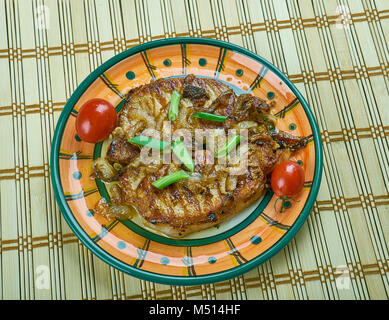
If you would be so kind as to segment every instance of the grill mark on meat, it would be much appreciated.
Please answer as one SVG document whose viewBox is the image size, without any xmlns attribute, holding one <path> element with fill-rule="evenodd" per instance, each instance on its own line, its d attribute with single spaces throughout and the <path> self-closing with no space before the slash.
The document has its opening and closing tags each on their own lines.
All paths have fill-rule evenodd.
<svg viewBox="0 0 389 320">
<path fill-rule="evenodd" d="M 173 208 L 175 209 L 173 210 L 179 210 L 177 212 L 179 216 L 185 216 L 185 207 L 182 202 L 177 199 L 182 197 L 181 196 L 176 194 L 176 196 L 175 197 L 173 193 L 174 193 L 178 191 L 175 187 L 176 186 L 171 186 L 171 191 L 169 192 L 165 192 L 164 195 L 165 202 L 170 204 L 168 205 Z"/>
<path fill-rule="evenodd" d="M 183 200 L 182 199 L 181 195 L 178 189 L 174 186 L 170 186 L 169 188 L 169 192 L 166 192 L 170 195 L 172 199 L 174 204 L 176 204 Z M 167 189 L 165 190 L 167 191 Z"/>
<path fill-rule="evenodd" d="M 214 188 L 210 190 L 211 196 L 211 203 L 212 205 L 211 210 L 215 212 L 217 212 L 219 207 L 222 205 L 222 198 L 221 198 L 219 190 L 216 188 Z"/>
<path fill-rule="evenodd" d="M 196 200 L 198 203 L 199 210 L 197 216 L 202 216 L 208 211 L 207 208 L 205 200 L 206 200 L 204 195 L 200 194 L 197 194 L 196 199 Z"/>
<path fill-rule="evenodd" d="M 175 202 L 173 206 L 169 204 L 171 204 L 168 193 L 164 192 L 159 193 L 162 194 L 158 198 L 160 205 L 162 215 L 167 219 L 169 219 L 169 217 L 172 217 L 177 216 L 178 212 L 175 213 L 176 208 L 179 207 L 179 202 Z"/>
<path fill-rule="evenodd" d="M 201 210 L 199 202 L 196 196 L 185 186 L 183 186 L 182 190 L 185 196 L 186 202 L 194 209 L 193 211 L 201 214 Z"/>
<path fill-rule="evenodd" d="M 176 222 L 176 225 L 184 226 L 190 224 L 192 224 L 194 219 L 195 219 L 196 215 L 198 215 L 198 211 L 195 210 L 195 204 L 194 206 L 192 201 L 190 197 L 193 197 L 193 195 L 188 195 L 188 193 L 183 188 L 179 191 L 182 199 L 182 204 L 184 208 L 185 212 L 185 216 L 183 216 L 181 220 Z"/>
<path fill-rule="evenodd" d="M 157 196 L 158 194 L 159 193 L 155 193 L 153 196 L 153 202 L 155 206 L 157 209 L 157 214 L 153 214 L 151 211 L 151 217 L 158 217 L 159 222 L 160 221 L 164 220 L 169 221 L 168 218 L 170 216 L 173 214 L 173 208 L 168 207 L 165 202 L 162 196 Z"/>
</svg>

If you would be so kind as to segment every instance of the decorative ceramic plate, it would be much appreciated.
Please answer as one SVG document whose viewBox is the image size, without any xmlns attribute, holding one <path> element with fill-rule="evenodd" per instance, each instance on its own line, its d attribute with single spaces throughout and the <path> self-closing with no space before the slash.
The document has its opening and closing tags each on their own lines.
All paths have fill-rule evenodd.
<svg viewBox="0 0 389 320">
<path fill-rule="evenodd" d="M 322 170 L 322 149 L 319 131 L 309 106 L 297 89 L 277 68 L 259 56 L 241 47 L 220 41 L 200 38 L 172 38 L 143 44 L 116 55 L 91 73 L 80 85 L 68 101 L 59 119 L 52 144 L 51 167 L 53 185 L 58 204 L 66 221 L 82 243 L 101 259 L 118 269 L 136 277 L 157 282 L 176 285 L 202 284 L 224 280 L 237 276 L 257 266 L 273 256 L 287 244 L 301 227 L 311 210 L 319 188 Z M 276 198 L 270 190 L 253 205 L 218 227 L 199 232 L 178 240 L 169 238 L 146 229 L 136 219 L 123 221 L 107 219 L 93 212 L 93 208 L 99 199 L 108 195 L 102 181 L 91 179 L 92 161 L 104 151 L 104 143 L 92 144 L 81 141 L 76 133 L 75 122 L 78 110 L 89 99 L 100 98 L 110 101 L 119 111 L 129 90 L 158 78 L 183 77 L 188 74 L 217 79 L 227 84 L 239 94 L 246 92 L 275 101 L 274 113 L 279 119 L 277 127 L 295 135 L 312 137 L 305 148 L 293 154 L 293 158 L 304 168 L 306 180 L 303 191 L 299 194 L 297 202 L 285 202 L 286 210 L 281 213 L 274 206 Z"/>
</svg>

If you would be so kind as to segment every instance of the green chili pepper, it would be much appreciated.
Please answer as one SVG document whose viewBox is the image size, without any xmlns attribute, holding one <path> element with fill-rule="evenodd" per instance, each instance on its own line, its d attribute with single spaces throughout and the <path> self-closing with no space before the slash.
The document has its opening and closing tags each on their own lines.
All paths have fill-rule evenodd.
<svg viewBox="0 0 389 320">
<path fill-rule="evenodd" d="M 203 112 L 198 112 L 191 115 L 192 117 L 207 120 L 220 122 L 224 122 L 227 118 L 227 116 L 225 116 L 214 114 Z"/>
<path fill-rule="evenodd" d="M 194 170 L 194 162 L 191 155 L 180 138 L 177 138 L 172 145 L 172 150 L 173 152 L 178 158 L 189 170 L 193 172 Z"/>
<path fill-rule="evenodd" d="M 241 136 L 239 135 L 235 135 L 237 136 L 234 136 L 230 139 L 227 142 L 224 146 L 215 153 L 215 158 L 219 158 L 224 157 L 234 148 L 240 143 Z"/>
<path fill-rule="evenodd" d="M 140 135 L 132 138 L 128 140 L 130 141 L 128 142 L 139 145 L 144 146 L 155 149 L 163 150 L 170 146 L 170 143 L 167 142 L 162 140 L 158 140 L 150 137 Z"/>
<path fill-rule="evenodd" d="M 153 182 L 152 185 L 159 189 L 162 189 L 168 186 L 173 183 L 181 180 L 190 177 L 189 173 L 188 173 L 185 171 L 181 170 L 168 175 L 161 178 Z"/>
<path fill-rule="evenodd" d="M 178 115 L 179 104 L 180 102 L 181 96 L 175 89 L 172 94 L 172 95 L 169 108 L 168 119 L 171 121 L 175 121 Z"/>
</svg>

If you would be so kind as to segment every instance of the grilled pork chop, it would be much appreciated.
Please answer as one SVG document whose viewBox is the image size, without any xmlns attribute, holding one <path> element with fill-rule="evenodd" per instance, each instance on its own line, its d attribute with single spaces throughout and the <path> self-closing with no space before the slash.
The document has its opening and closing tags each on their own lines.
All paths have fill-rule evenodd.
<svg viewBox="0 0 389 320">
<path fill-rule="evenodd" d="M 120 219 L 126 218 L 131 207 L 135 208 L 145 224 L 171 237 L 182 237 L 190 233 L 214 226 L 229 218 L 255 201 L 264 193 L 267 176 L 279 162 L 287 160 L 292 152 L 305 146 L 308 139 L 277 131 L 274 127 L 274 119 L 269 113 L 271 106 L 264 100 L 249 94 L 236 95 L 228 86 L 216 80 L 201 78 L 190 75 L 184 78 L 162 79 L 136 88 L 130 91 L 125 104 L 118 117 L 118 125 L 112 134 L 112 139 L 105 158 L 97 159 L 94 164 L 94 170 L 97 177 L 106 181 L 114 182 L 111 190 L 111 202 L 98 201 L 95 212 Z M 160 190 L 151 184 L 158 179 L 179 170 L 186 170 L 185 166 L 179 162 L 164 163 L 160 161 L 142 162 L 141 147 L 130 143 L 129 139 L 143 134 L 150 129 L 162 134 L 157 137 L 150 133 L 150 137 L 162 139 L 162 135 L 181 129 L 191 132 L 191 143 L 185 142 L 188 150 L 193 152 L 195 168 L 190 178 L 176 182 Z M 234 129 L 248 129 L 248 139 L 244 150 L 238 149 L 234 156 L 245 154 L 247 158 L 246 167 L 242 170 L 239 166 L 219 164 L 213 160 L 214 150 L 204 149 L 204 137 L 198 138 L 194 133 L 196 129 L 202 129 L 206 132 L 213 128 L 218 132 Z M 168 122 L 169 103 L 174 89 L 182 95 L 176 121 Z M 194 118 L 190 115 L 200 111 L 226 116 L 226 122 L 217 122 Z"/>
</svg>

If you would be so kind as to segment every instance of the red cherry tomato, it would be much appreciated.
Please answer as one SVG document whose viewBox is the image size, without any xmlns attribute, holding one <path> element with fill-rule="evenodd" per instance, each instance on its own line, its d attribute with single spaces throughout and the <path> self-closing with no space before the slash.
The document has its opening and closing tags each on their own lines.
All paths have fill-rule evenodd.
<svg viewBox="0 0 389 320">
<path fill-rule="evenodd" d="M 288 160 L 283 162 L 276 166 L 272 173 L 271 178 L 271 185 L 272 189 L 277 196 L 280 197 L 286 196 L 287 197 L 291 197 L 295 195 L 300 192 L 304 185 L 305 177 L 305 173 L 302 167 L 297 163 L 293 161 Z"/>
<path fill-rule="evenodd" d="M 76 128 L 78 136 L 84 141 L 92 143 L 96 143 L 102 141 L 108 137 L 111 132 L 112 132 L 116 125 L 117 116 L 116 111 L 112 104 L 105 100 L 97 98 L 88 101 L 81 107 L 78 113 L 76 120 Z"/>
</svg>

